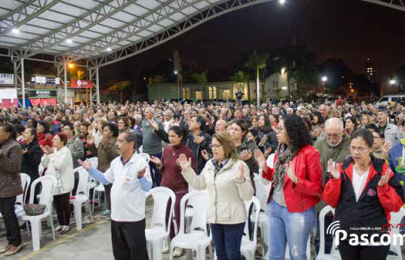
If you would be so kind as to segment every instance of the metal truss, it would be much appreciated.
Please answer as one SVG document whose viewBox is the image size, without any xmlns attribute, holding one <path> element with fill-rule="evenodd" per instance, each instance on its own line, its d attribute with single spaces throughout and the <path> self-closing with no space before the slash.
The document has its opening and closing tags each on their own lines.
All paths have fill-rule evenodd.
<svg viewBox="0 0 405 260">
<path fill-rule="evenodd" d="M 2 17 L 0 17 L 0 38 L 10 32 L 14 28 L 18 28 L 18 27 L 27 23 L 38 16 L 51 8 L 62 0 L 29 0 L 24 3 L 20 6 L 14 10 L 8 13 Z"/>
<path fill-rule="evenodd" d="M 52 48 L 64 43 L 67 39 L 72 38 L 86 31 L 92 27 L 111 17 L 113 15 L 137 1 L 135 0 L 107 0 L 93 9 L 78 17 L 69 23 L 60 28 L 56 29 L 47 35 L 29 42 L 29 43 L 19 46 L 18 49 L 25 49 L 26 52 L 25 57 L 31 57 L 38 54 L 43 53 Z"/>
<path fill-rule="evenodd" d="M 145 51 L 155 47 L 180 35 L 212 19 L 224 14 L 261 3 L 273 1 L 274 0 L 227 0 L 225 1 L 221 1 L 214 5 L 213 4 L 199 11 L 199 13 L 191 17 L 187 17 L 170 28 L 166 28 L 163 30 L 148 38 L 145 38 L 134 44 L 130 44 L 118 50 L 111 53 L 102 55 L 88 60 L 90 67 L 103 67 L 139 54 Z M 134 36 L 139 31 L 136 31 L 124 37 L 125 39 Z"/>
<path fill-rule="evenodd" d="M 116 28 L 112 34 L 107 35 L 103 35 L 79 46 L 70 54 L 81 57 L 79 59 L 83 57 L 99 55 L 106 52 L 106 48 L 123 42 L 134 36 L 138 36 L 140 38 L 145 38 L 140 35 L 143 31 L 147 31 L 151 34 L 156 34 L 148 29 L 155 25 L 162 27 L 159 23 L 166 19 L 171 20 L 170 17 L 176 13 L 180 13 L 184 10 L 202 2 L 207 4 L 206 0 L 197 0 L 189 1 L 183 0 L 177 1 L 173 0 L 165 3 L 151 10 L 140 17 L 136 17 L 132 20 L 122 26 Z M 174 24 L 177 22 L 172 20 Z"/>
<path fill-rule="evenodd" d="M 362 0 L 362 1 L 376 4 L 391 8 L 402 11 L 405 11 L 405 0 Z"/>
</svg>

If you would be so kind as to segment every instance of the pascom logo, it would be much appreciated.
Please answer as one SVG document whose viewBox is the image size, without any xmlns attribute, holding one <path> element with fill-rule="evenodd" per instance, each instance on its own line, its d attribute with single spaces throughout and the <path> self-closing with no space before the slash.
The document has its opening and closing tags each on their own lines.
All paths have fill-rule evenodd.
<svg viewBox="0 0 405 260">
<path fill-rule="evenodd" d="M 403 246 L 405 239 L 405 235 L 403 235 L 398 232 L 390 232 L 390 234 L 384 233 L 386 234 L 377 233 L 373 234 L 367 233 L 360 234 L 354 233 L 348 234 L 346 230 L 340 229 L 340 221 L 338 220 L 331 223 L 326 230 L 326 234 L 333 235 L 336 246 L 340 246 L 340 241 L 348 239 L 349 244 L 352 246 L 379 246 L 383 245 L 386 246 L 391 245 L 398 246 Z M 389 231 L 392 231 L 393 225 L 389 225 Z M 370 228 L 362 228 L 358 230 L 370 230 Z M 399 224 L 395 227 L 398 228 L 403 225 Z M 385 227 L 383 225 L 383 232 Z"/>
<path fill-rule="evenodd" d="M 340 221 L 338 220 L 333 222 L 328 226 L 328 227 L 326 231 L 326 234 L 333 235 L 335 235 L 336 231 L 340 229 Z"/>
</svg>

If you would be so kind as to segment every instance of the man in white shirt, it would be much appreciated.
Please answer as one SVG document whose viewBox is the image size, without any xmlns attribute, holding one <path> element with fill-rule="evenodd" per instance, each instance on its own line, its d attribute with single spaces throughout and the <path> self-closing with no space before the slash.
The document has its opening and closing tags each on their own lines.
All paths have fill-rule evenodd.
<svg viewBox="0 0 405 260">
<path fill-rule="evenodd" d="M 169 109 L 165 111 L 164 116 L 164 120 L 163 124 L 165 132 L 168 133 L 169 130 L 171 126 L 176 125 L 178 125 L 179 124 L 175 122 L 173 118 L 173 112 Z"/>
<path fill-rule="evenodd" d="M 116 260 L 148 260 L 145 233 L 145 210 L 146 194 L 152 186 L 150 174 L 145 173 L 148 165 L 145 159 L 135 152 L 135 147 L 137 136 L 134 131 L 128 131 L 120 134 L 117 140 L 117 146 L 121 155 L 112 161 L 110 167 L 104 174 L 93 168 L 88 161 L 84 162 L 79 160 L 80 165 L 84 167 L 94 178 L 106 185 L 112 183 L 111 192 L 111 217 L 112 221 L 111 226 L 113 253 Z"/>
</svg>

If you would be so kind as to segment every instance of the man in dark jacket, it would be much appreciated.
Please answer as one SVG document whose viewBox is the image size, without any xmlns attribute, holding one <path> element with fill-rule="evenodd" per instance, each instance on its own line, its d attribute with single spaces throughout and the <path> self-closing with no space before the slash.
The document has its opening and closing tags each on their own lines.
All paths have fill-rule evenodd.
<svg viewBox="0 0 405 260">
<path fill-rule="evenodd" d="M 4 249 L 0 250 L 0 253 L 4 253 L 6 256 L 13 255 L 22 249 L 22 244 L 19 225 L 17 217 L 15 213 L 14 208 L 17 196 L 23 193 L 20 174 L 20 168 L 22 160 L 22 150 L 20 144 L 15 140 L 16 134 L 14 127 L 9 124 L 0 124 L 0 212 L 3 216 L 7 234 L 8 245 Z"/>
</svg>

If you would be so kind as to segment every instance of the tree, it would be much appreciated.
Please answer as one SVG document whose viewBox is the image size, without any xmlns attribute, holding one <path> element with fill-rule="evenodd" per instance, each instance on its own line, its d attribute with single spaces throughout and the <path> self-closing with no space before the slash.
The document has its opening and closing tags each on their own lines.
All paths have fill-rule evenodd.
<svg viewBox="0 0 405 260">
<path fill-rule="evenodd" d="M 267 65 L 270 71 L 275 72 L 280 72 L 284 68 L 285 73 L 287 73 L 288 93 L 289 98 L 290 96 L 290 80 L 294 79 L 297 84 L 297 94 L 300 95 L 301 91 L 305 91 L 304 86 L 313 85 L 317 84 L 318 80 L 318 72 L 317 68 L 315 64 L 316 59 L 316 55 L 314 52 L 307 50 L 306 46 L 302 45 L 294 45 L 276 49 L 271 52 L 273 57 L 280 57 L 275 61 L 269 61 Z"/>
<path fill-rule="evenodd" d="M 235 73 L 230 79 L 236 83 L 240 83 L 239 88 L 242 92 L 242 84 L 248 81 L 249 79 L 249 75 L 244 75 L 246 74 L 242 71 L 239 71 Z"/>
<path fill-rule="evenodd" d="M 255 51 L 253 54 L 249 56 L 248 62 L 244 65 L 248 68 L 255 71 L 256 73 L 256 81 L 257 101 L 257 105 L 259 108 L 260 104 L 260 77 L 259 79 L 260 73 L 260 69 L 264 69 L 269 56 L 267 55 L 269 54 L 257 54 Z"/>
<path fill-rule="evenodd" d="M 165 79 L 164 75 L 155 75 L 152 79 L 152 83 L 155 84 L 157 84 L 159 88 L 159 99 L 161 99 L 161 85 L 166 81 L 166 77 Z"/>
<path fill-rule="evenodd" d="M 200 73 L 202 74 L 196 73 L 192 74 L 191 76 L 197 83 L 201 85 L 201 100 L 205 99 L 204 98 L 204 94 L 203 96 L 205 86 L 208 82 L 207 75 L 208 72 L 206 71 L 204 72 Z"/>
<path fill-rule="evenodd" d="M 113 92 L 120 93 L 120 102 L 123 103 L 123 95 L 126 88 L 131 84 L 130 81 L 120 81 L 109 87 L 109 91 Z"/>
</svg>

